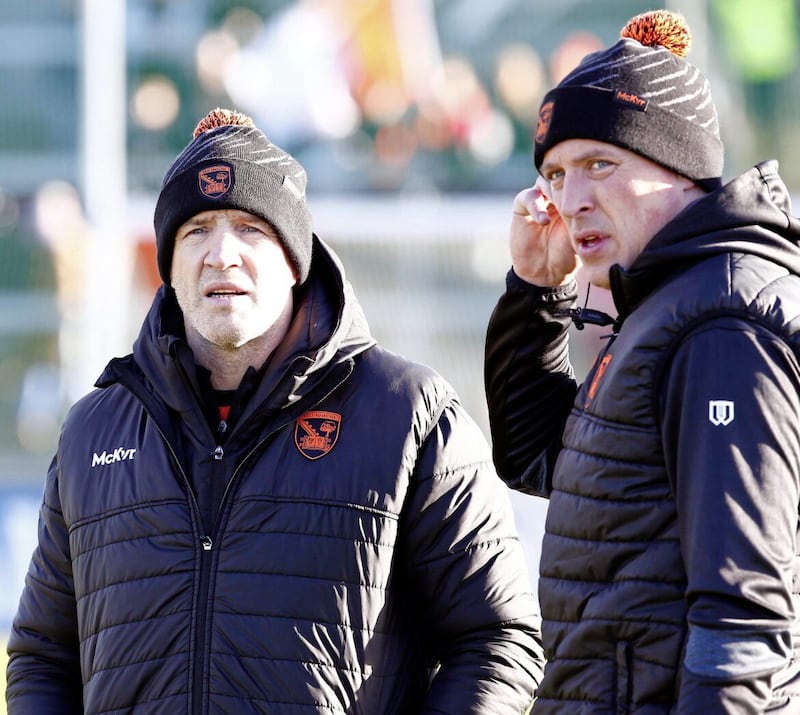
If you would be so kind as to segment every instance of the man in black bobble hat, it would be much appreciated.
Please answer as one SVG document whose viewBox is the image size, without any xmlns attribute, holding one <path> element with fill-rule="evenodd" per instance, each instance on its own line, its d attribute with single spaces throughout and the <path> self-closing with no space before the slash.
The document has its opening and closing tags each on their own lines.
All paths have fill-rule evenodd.
<svg viewBox="0 0 800 715">
<path fill-rule="evenodd" d="M 543 98 L 535 138 L 534 152 L 535 164 L 539 168 L 547 151 L 559 142 L 572 138 L 593 139 L 614 144 L 646 157 L 710 190 L 720 187 L 723 168 L 723 146 L 720 139 L 717 114 L 708 82 L 701 72 L 685 59 L 690 47 L 690 36 L 684 23 L 661 15 L 659 23 L 649 23 L 646 16 L 627 30 L 613 47 L 590 55 Z M 665 38 L 666 45 L 649 43 L 655 33 Z"/>
<path fill-rule="evenodd" d="M 237 112 L 216 109 L 199 124 L 194 138 L 167 172 L 155 211 L 159 271 L 163 280 L 130 356 L 111 360 L 92 392 L 70 410 L 46 483 L 38 543 L 10 635 L 6 690 L 9 715 L 37 713 L 246 713 L 402 715 L 425 712 L 518 715 L 530 709 L 543 666 L 538 614 L 507 491 L 498 488 L 487 441 L 446 380 L 434 371 L 377 346 L 336 254 L 312 233 L 303 168 Z"/>
<path fill-rule="evenodd" d="M 774 160 L 764 162 L 723 184 L 723 149 L 708 82 L 686 59 L 691 37 L 683 17 L 667 11 L 655 11 L 632 18 L 613 47 L 589 55 L 543 99 L 534 136 L 534 161 L 540 177 L 514 199 L 510 237 L 512 269 L 487 331 L 485 377 L 495 461 L 500 476 L 513 488 L 550 499 L 540 562 L 539 589 L 547 663 L 534 714 L 729 715 L 748 713 L 800 713 L 800 671 L 798 667 L 800 450 L 800 228 Z M 597 323 L 607 339 L 582 384 L 572 370 L 569 350 L 571 318 L 578 328 Z M 616 316 L 577 306 L 579 269 L 589 284 L 610 290 Z"/>
</svg>

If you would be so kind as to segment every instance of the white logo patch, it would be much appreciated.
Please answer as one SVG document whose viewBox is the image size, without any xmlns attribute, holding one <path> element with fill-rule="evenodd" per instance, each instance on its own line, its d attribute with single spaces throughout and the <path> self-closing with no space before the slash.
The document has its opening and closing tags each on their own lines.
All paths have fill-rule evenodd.
<svg viewBox="0 0 800 715">
<path fill-rule="evenodd" d="M 734 402 L 727 400 L 709 400 L 709 412 L 708 416 L 711 423 L 716 426 L 726 426 L 734 420 Z"/>
<path fill-rule="evenodd" d="M 101 454 L 93 453 L 91 468 L 103 465 L 107 465 L 126 460 L 133 460 L 137 449 L 131 448 L 119 447 L 111 451 L 103 451 Z"/>
</svg>

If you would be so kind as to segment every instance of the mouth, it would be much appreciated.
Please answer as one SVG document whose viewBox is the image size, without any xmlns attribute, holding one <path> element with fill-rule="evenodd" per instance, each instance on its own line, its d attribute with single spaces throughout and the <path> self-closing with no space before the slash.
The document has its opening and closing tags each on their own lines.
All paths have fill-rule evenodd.
<svg viewBox="0 0 800 715">
<path fill-rule="evenodd" d="M 212 284 L 205 289 L 203 293 L 204 297 L 209 300 L 218 305 L 231 305 L 243 298 L 247 297 L 251 294 L 242 287 L 234 284 L 228 284 L 224 285 L 218 284 L 214 285 Z"/>
<path fill-rule="evenodd" d="M 206 293 L 206 297 L 214 298 L 219 297 L 226 297 L 239 296 L 246 295 L 246 292 L 242 291 L 230 290 L 223 289 L 219 290 L 213 290 Z"/>
<path fill-rule="evenodd" d="M 576 246 L 579 253 L 591 253 L 599 249 L 602 244 L 606 241 L 607 237 L 606 235 L 597 233 L 583 233 L 575 237 Z"/>
</svg>

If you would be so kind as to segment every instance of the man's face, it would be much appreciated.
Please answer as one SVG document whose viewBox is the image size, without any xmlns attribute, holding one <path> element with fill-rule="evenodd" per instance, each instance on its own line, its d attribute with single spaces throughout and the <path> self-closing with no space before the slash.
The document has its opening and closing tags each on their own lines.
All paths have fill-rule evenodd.
<svg viewBox="0 0 800 715">
<path fill-rule="evenodd" d="M 232 350 L 265 336 L 285 313 L 296 278 L 295 270 L 286 255 L 274 229 L 262 219 L 243 211 L 227 209 L 199 213 L 180 226 L 176 233 L 172 265 L 171 282 L 184 316 L 188 341 L 193 348 L 205 342 L 226 350 Z"/>
<path fill-rule="evenodd" d="M 549 184 L 549 196 L 562 218 L 570 234 L 573 248 L 583 264 L 584 273 L 593 285 L 609 288 L 609 268 L 616 263 L 627 269 L 655 234 L 687 205 L 704 193 L 691 180 L 680 176 L 635 153 L 608 143 L 582 139 L 570 139 L 557 144 L 548 151 L 540 168 L 541 173 Z"/>
</svg>

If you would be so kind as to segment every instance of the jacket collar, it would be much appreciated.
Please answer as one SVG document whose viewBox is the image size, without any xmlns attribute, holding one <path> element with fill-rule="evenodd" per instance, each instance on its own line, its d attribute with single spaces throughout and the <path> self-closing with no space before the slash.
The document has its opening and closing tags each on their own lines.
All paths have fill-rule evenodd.
<svg viewBox="0 0 800 715">
<path fill-rule="evenodd" d="M 710 193 L 689 205 L 653 237 L 628 270 L 616 265 L 611 267 L 609 277 L 612 296 L 621 322 L 657 287 L 673 274 L 713 255 L 732 252 L 756 254 L 785 267 L 792 273 L 800 274 L 800 220 L 792 216 L 788 190 L 779 175 L 777 161 L 769 161 L 759 164 L 716 191 Z"/>
</svg>

